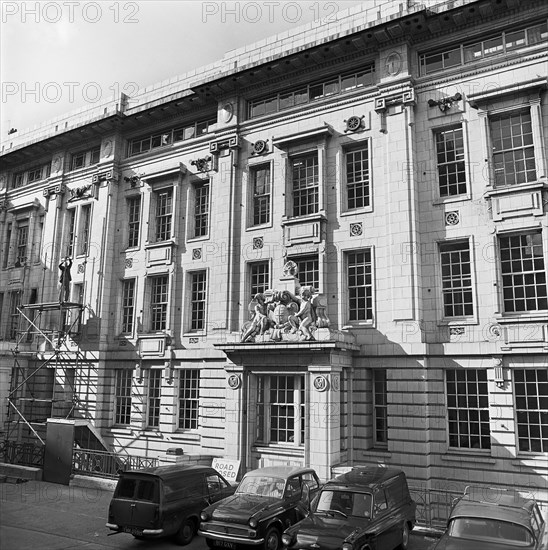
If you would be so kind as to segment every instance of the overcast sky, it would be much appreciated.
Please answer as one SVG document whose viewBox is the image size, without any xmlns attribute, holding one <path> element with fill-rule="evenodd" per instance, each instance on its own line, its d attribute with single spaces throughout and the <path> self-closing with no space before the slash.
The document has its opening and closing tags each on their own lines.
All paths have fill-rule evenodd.
<svg viewBox="0 0 548 550">
<path fill-rule="evenodd" d="M 168 0 L 79 2 L 66 0 L 19 2 L 2 0 L 0 77 L 2 82 L 1 119 L 1 141 L 6 140 L 10 128 L 23 130 L 87 105 L 92 106 L 116 93 L 123 92 L 132 95 L 136 90 L 220 59 L 228 51 L 318 19 L 330 19 L 335 12 L 360 4 L 370 7 L 384 0 L 246 1 Z"/>
</svg>

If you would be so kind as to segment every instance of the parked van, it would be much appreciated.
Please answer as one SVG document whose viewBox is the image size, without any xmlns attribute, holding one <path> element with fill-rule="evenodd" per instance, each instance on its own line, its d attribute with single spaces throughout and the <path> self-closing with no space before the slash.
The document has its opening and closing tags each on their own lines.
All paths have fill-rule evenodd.
<svg viewBox="0 0 548 550">
<path fill-rule="evenodd" d="M 312 505 L 312 509 L 308 517 L 286 530 L 282 536 L 283 550 L 334 550 L 338 549 L 351 550 L 392 550 L 397 547 L 406 550 L 409 543 L 409 532 L 415 525 L 416 504 L 411 498 L 404 472 L 397 469 L 373 466 L 356 468 L 329 481 L 324 485 Z"/>
<path fill-rule="evenodd" d="M 140 539 L 174 536 L 177 543 L 185 546 L 192 540 L 198 528 L 200 512 L 209 505 L 233 494 L 236 487 L 231 485 L 214 468 L 203 466 L 179 465 L 168 465 L 136 471 L 129 471 L 121 473 L 109 507 L 107 528 L 119 533 L 128 533 Z"/>
</svg>

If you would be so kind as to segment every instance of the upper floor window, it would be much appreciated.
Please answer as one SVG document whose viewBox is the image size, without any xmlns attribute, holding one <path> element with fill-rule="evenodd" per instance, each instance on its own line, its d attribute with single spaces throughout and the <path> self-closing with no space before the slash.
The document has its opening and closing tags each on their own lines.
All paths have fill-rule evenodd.
<svg viewBox="0 0 548 550">
<path fill-rule="evenodd" d="M 172 213 L 173 203 L 172 198 L 173 194 L 171 188 L 160 190 L 154 193 L 155 197 L 155 237 L 154 242 L 160 242 L 168 240 L 171 238 L 172 228 Z"/>
<path fill-rule="evenodd" d="M 487 449 L 491 448 L 490 433 L 489 398 L 488 393 L 487 374 L 486 370 L 474 369 L 446 370 L 447 407 L 449 444 L 450 447 L 475 449 Z"/>
<path fill-rule="evenodd" d="M 375 446 L 386 446 L 388 442 L 388 426 L 387 413 L 388 409 L 387 402 L 387 375 L 386 370 L 377 369 L 373 371 L 373 401 L 374 435 L 374 440 Z"/>
<path fill-rule="evenodd" d="M 207 181 L 194 185 L 195 198 L 194 207 L 194 237 L 198 237 L 207 236 L 209 229 L 209 182 Z"/>
<path fill-rule="evenodd" d="M 193 331 L 200 331 L 205 329 L 206 305 L 207 279 L 206 271 L 199 271 L 191 274 L 191 318 L 190 329 Z"/>
<path fill-rule="evenodd" d="M 70 170 L 74 170 L 85 167 L 93 165 L 99 163 L 100 157 L 100 145 L 95 147 L 87 150 L 72 154 L 71 159 L 70 166 Z"/>
<path fill-rule="evenodd" d="M 506 113 L 489 117 L 492 148 L 492 158 L 494 170 L 495 186 L 513 185 L 530 182 L 537 179 L 535 164 L 535 158 L 533 140 L 533 135 L 530 110 L 520 112 Z"/>
<path fill-rule="evenodd" d="M 179 371 L 178 406 L 178 429 L 183 430 L 194 430 L 198 429 L 199 421 L 199 394 L 200 374 L 198 369 L 184 369 Z"/>
<path fill-rule="evenodd" d="M 478 42 L 456 45 L 456 46 L 422 54 L 419 57 L 421 73 L 423 75 L 458 66 L 494 55 L 512 51 L 520 48 L 537 44 L 548 40 L 548 29 L 546 21 L 537 25 L 517 30 L 510 30 L 499 33 L 487 39 Z"/>
<path fill-rule="evenodd" d="M 271 194 L 270 169 L 270 164 L 265 165 L 255 166 L 250 168 L 250 174 L 253 191 L 253 225 L 258 225 L 265 224 L 270 222 Z"/>
<path fill-rule="evenodd" d="M 519 451 L 542 453 L 548 452 L 548 371 L 544 369 L 514 369 L 515 406 L 516 411 L 518 442 Z"/>
<path fill-rule="evenodd" d="M 128 248 L 131 248 L 139 246 L 140 225 L 141 209 L 141 195 L 137 195 L 132 197 L 128 198 L 127 202 L 128 218 Z"/>
<path fill-rule="evenodd" d="M 12 181 L 12 188 L 17 188 L 49 177 L 51 173 L 51 164 L 49 163 L 42 164 L 44 165 L 34 167 L 28 170 L 20 172 L 14 174 Z"/>
<path fill-rule="evenodd" d="M 470 250 L 468 241 L 456 243 L 444 243 L 440 244 L 440 255 L 442 279 L 442 289 L 444 316 L 450 318 L 457 317 L 470 316 L 474 313 L 472 281 Z"/>
<path fill-rule="evenodd" d="M 131 421 L 132 391 L 132 369 L 119 369 L 115 371 L 115 406 L 114 423 L 117 425 L 129 425 Z"/>
<path fill-rule="evenodd" d="M 131 334 L 133 332 L 135 305 L 135 279 L 128 279 L 123 281 L 122 294 L 122 332 Z"/>
<path fill-rule="evenodd" d="M 254 262 L 250 264 L 251 292 L 250 294 L 252 298 L 259 293 L 264 293 L 269 287 L 270 274 L 269 273 L 269 264 L 268 260 L 263 262 Z"/>
<path fill-rule="evenodd" d="M 542 234 L 538 232 L 507 236 L 500 236 L 499 240 L 504 312 L 520 312 L 544 310 L 548 309 L 548 303 L 546 273 L 543 251 Z"/>
<path fill-rule="evenodd" d="M 354 210 L 370 206 L 370 182 L 369 159 L 369 149 L 367 141 L 356 149 L 346 151 L 345 155 L 347 206 L 348 210 Z"/>
<path fill-rule="evenodd" d="M 298 278 L 300 286 L 311 286 L 319 290 L 320 283 L 319 270 L 319 260 L 318 255 L 307 255 L 305 256 L 293 256 L 289 258 L 296 263 L 298 272 Z"/>
<path fill-rule="evenodd" d="M 26 264 L 28 256 L 29 232 L 29 219 L 25 218 L 17 221 L 16 228 L 17 233 L 16 236 L 16 249 L 15 266 L 21 266 Z"/>
<path fill-rule="evenodd" d="M 72 207 L 67 213 L 68 217 L 67 228 L 68 232 L 67 239 L 67 249 L 66 254 L 68 257 L 72 257 L 74 252 L 74 246 L 76 226 L 76 215 L 77 209 Z"/>
<path fill-rule="evenodd" d="M 79 218 L 78 245 L 77 253 L 80 255 L 84 255 L 88 254 L 90 243 L 91 217 L 91 204 L 87 204 L 80 207 Z"/>
<path fill-rule="evenodd" d="M 349 321 L 369 321 L 373 319 L 373 294 L 372 269 L 371 248 L 353 252 L 348 252 L 346 257 L 347 265 L 348 311 Z"/>
<path fill-rule="evenodd" d="M 128 152 L 128 156 L 132 156 L 170 145 L 174 143 L 190 139 L 208 133 L 217 121 L 214 117 L 203 120 L 192 122 L 182 126 L 168 129 L 147 136 L 134 139 L 129 142 Z"/>
<path fill-rule="evenodd" d="M 440 130 L 435 133 L 436 155 L 439 187 L 440 197 L 448 197 L 466 194 L 467 188 L 465 166 L 465 158 L 464 143 L 462 127 Z"/>
<path fill-rule="evenodd" d="M 166 330 L 167 326 L 167 319 L 169 296 L 169 275 L 153 276 L 150 281 L 151 288 L 150 309 L 151 316 L 150 323 L 150 329 L 153 331 L 159 331 Z"/>
<path fill-rule="evenodd" d="M 256 400 L 257 404 L 257 422 L 256 437 L 257 441 L 266 444 L 289 443 L 296 446 L 303 446 L 305 442 L 306 414 L 305 415 L 306 402 L 305 379 L 304 375 L 263 375 L 258 377 L 257 394 Z"/>
<path fill-rule="evenodd" d="M 147 410 L 147 420 L 146 425 L 150 428 L 158 428 L 160 424 L 161 385 L 162 385 L 162 369 L 148 369 L 148 384 L 147 391 L 148 389 Z"/>
<path fill-rule="evenodd" d="M 338 75 L 310 84 L 304 84 L 288 90 L 255 100 L 249 101 L 249 117 L 252 118 L 272 113 L 293 107 L 325 98 L 333 95 L 350 91 L 359 88 L 372 85 L 374 81 L 375 66 L 373 62 L 360 70 Z"/>
<path fill-rule="evenodd" d="M 291 158 L 293 209 L 293 216 L 301 216 L 309 214 L 316 214 L 319 210 L 319 173 L 318 152 L 310 154 Z"/>
</svg>

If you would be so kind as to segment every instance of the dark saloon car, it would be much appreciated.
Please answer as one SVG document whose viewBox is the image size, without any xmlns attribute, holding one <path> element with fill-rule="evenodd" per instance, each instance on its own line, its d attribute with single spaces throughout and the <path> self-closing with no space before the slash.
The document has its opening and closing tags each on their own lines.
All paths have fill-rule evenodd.
<svg viewBox="0 0 548 550">
<path fill-rule="evenodd" d="M 302 519 L 308 512 L 310 498 L 316 494 L 320 486 L 319 480 L 314 469 L 279 466 L 258 469 L 247 473 L 241 481 L 234 495 L 202 510 L 199 534 L 205 537 L 209 548 L 219 547 L 233 550 L 239 545 L 261 546 L 266 550 L 278 550 L 281 546 L 281 536 L 284 529 Z"/>
<path fill-rule="evenodd" d="M 176 542 L 182 545 L 188 544 L 195 535 L 199 522 L 199 513 L 208 505 L 233 494 L 235 487 L 231 486 L 217 471 L 210 467 L 185 465 L 168 465 L 121 473 L 109 507 L 107 527 L 113 531 L 121 533 L 128 533 L 140 539 L 174 536 Z"/>
<path fill-rule="evenodd" d="M 312 510 L 308 517 L 285 531 L 282 537 L 283 545 L 291 550 L 392 550 L 400 545 L 404 549 L 408 548 L 409 532 L 414 526 L 416 505 L 410 496 L 405 475 L 401 470 L 382 467 L 364 467 L 354 469 L 329 481 L 325 484 L 312 504 Z"/>
<path fill-rule="evenodd" d="M 535 500 L 524 498 L 517 492 L 474 487 L 466 489 L 464 495 L 454 503 L 445 532 L 434 548 L 439 550 L 548 550 L 548 534 L 546 524 Z"/>
</svg>

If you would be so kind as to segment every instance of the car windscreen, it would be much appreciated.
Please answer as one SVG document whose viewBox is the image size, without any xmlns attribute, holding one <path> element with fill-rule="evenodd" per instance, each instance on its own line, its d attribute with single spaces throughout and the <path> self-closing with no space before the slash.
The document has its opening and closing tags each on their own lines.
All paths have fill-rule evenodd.
<svg viewBox="0 0 548 550">
<path fill-rule="evenodd" d="M 158 480 L 154 478 L 148 479 L 133 477 L 123 477 L 118 483 L 115 496 L 118 498 L 123 498 L 153 502 L 158 502 Z"/>
<path fill-rule="evenodd" d="M 267 476 L 247 476 L 242 479 L 235 494 L 250 494 L 269 497 L 280 498 L 282 497 L 285 485 L 285 479 Z"/>
<path fill-rule="evenodd" d="M 348 516 L 367 518 L 371 517 L 372 494 L 368 493 L 355 492 L 343 490 L 331 489 L 323 489 L 314 504 L 315 508 L 314 511 L 318 513 L 325 512 L 340 512 Z"/>
<path fill-rule="evenodd" d="M 448 530 L 449 536 L 459 538 L 475 540 L 503 542 L 507 545 L 528 546 L 533 543 L 533 537 L 529 530 L 524 526 L 511 522 L 488 518 L 459 517 L 452 520 Z"/>
</svg>

